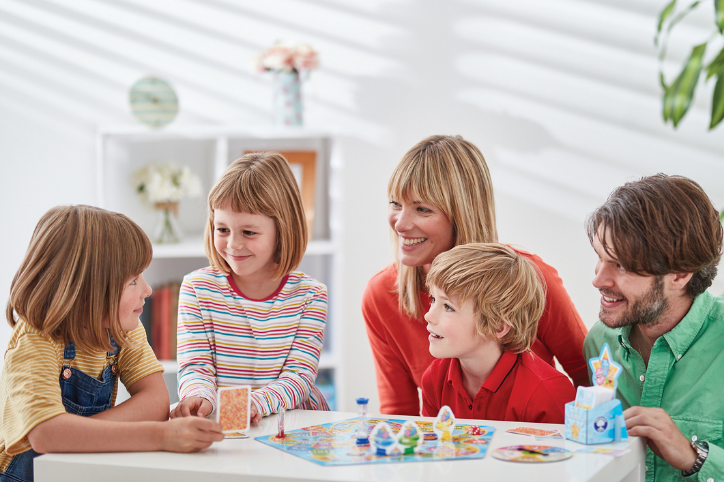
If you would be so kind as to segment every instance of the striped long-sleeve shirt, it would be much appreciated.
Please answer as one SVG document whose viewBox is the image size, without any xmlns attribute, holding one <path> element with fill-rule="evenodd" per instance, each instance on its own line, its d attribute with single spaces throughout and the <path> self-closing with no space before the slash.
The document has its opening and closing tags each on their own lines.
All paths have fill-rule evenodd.
<svg viewBox="0 0 724 482">
<path fill-rule="evenodd" d="M 286 409 L 298 408 L 329 410 L 327 403 L 315 383 L 323 343 L 327 309 L 327 293 L 325 285 L 300 272 L 292 272 L 283 279 L 278 290 L 265 300 L 253 300 L 243 295 L 230 277 L 210 266 L 185 275 L 180 291 L 178 312 L 177 355 L 179 366 L 178 382 L 180 399 L 193 396 L 207 398 L 216 410 L 216 388 L 251 384 L 253 390 L 252 400 L 263 417 L 275 413 L 282 406 Z"/>
</svg>

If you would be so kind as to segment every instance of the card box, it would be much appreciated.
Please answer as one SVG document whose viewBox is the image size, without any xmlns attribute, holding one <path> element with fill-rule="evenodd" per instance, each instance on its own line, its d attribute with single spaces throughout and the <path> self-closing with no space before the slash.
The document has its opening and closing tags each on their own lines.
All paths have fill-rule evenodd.
<svg viewBox="0 0 724 482">
<path fill-rule="evenodd" d="M 615 399 L 602 405 L 587 410 L 575 406 L 575 401 L 567 403 L 565 407 L 565 438 L 585 444 L 598 444 L 616 442 L 628 439 L 628 436 L 620 400 Z"/>
</svg>

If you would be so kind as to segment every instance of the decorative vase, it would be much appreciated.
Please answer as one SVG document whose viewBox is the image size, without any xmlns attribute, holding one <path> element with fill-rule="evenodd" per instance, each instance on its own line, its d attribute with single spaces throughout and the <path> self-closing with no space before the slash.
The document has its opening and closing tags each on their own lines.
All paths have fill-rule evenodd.
<svg viewBox="0 0 724 482">
<path fill-rule="evenodd" d="M 302 126 L 302 113 L 301 82 L 298 72 L 292 72 L 278 71 L 275 76 L 274 109 L 274 124 L 280 126 Z"/>
<path fill-rule="evenodd" d="M 178 214 L 178 202 L 165 202 L 161 203 L 155 203 L 155 207 L 159 213 L 159 218 L 158 223 L 154 231 L 153 241 L 158 244 L 168 244 L 179 243 L 182 238 L 182 233 L 176 218 Z"/>
</svg>

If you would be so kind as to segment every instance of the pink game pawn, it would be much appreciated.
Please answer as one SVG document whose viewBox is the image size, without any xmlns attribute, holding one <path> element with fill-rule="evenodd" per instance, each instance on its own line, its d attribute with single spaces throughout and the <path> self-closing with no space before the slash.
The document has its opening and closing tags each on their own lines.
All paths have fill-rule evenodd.
<svg viewBox="0 0 724 482">
<path fill-rule="evenodd" d="M 280 407 L 278 414 L 278 433 L 276 437 L 277 439 L 281 439 L 285 438 L 284 423 L 285 411 L 284 407 Z"/>
</svg>

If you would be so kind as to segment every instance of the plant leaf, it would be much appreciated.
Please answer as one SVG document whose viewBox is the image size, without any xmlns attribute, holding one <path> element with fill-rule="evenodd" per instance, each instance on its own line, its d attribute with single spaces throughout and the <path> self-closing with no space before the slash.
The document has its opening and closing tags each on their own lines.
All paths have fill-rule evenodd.
<svg viewBox="0 0 724 482">
<path fill-rule="evenodd" d="M 669 22 L 665 32 L 664 38 L 661 45 L 659 55 L 659 60 L 662 62 L 666 55 L 668 37 L 670 33 L 674 26 L 682 20 L 695 8 L 700 4 L 702 0 L 696 0 L 687 7 L 687 8 L 680 12 Z M 655 39 L 655 44 L 658 45 L 658 39 L 660 34 L 658 32 Z"/>
<path fill-rule="evenodd" d="M 667 86 L 665 82 L 664 76 L 662 72 L 660 72 L 660 81 L 662 86 L 664 90 L 663 97 L 663 113 L 664 123 L 668 122 L 670 116 L 672 99 L 670 86 Z"/>
<path fill-rule="evenodd" d="M 658 45 L 658 39 L 662 29 L 662 27 L 666 19 L 673 13 L 675 5 L 677 0 L 672 0 L 661 12 L 659 16 L 657 29 L 657 33 L 655 37 L 655 45 Z M 714 1 L 720 1 L 716 0 Z"/>
<path fill-rule="evenodd" d="M 667 90 L 664 96 L 664 117 L 665 121 L 671 118 L 675 128 L 688 110 L 702 69 L 702 59 L 706 49 L 707 42 L 694 47 L 680 74 Z"/>
<path fill-rule="evenodd" d="M 715 14 L 715 18 L 716 24 L 720 32 L 720 33 L 724 33 L 724 0 L 714 0 Z"/>
<path fill-rule="evenodd" d="M 719 53 L 715 59 L 708 65 L 707 70 L 707 80 L 713 76 L 717 76 L 724 73 L 724 47 Z"/>
<path fill-rule="evenodd" d="M 719 74 L 714 90 L 712 104 L 711 120 L 709 130 L 713 129 L 721 122 L 724 117 L 724 74 Z"/>
</svg>

